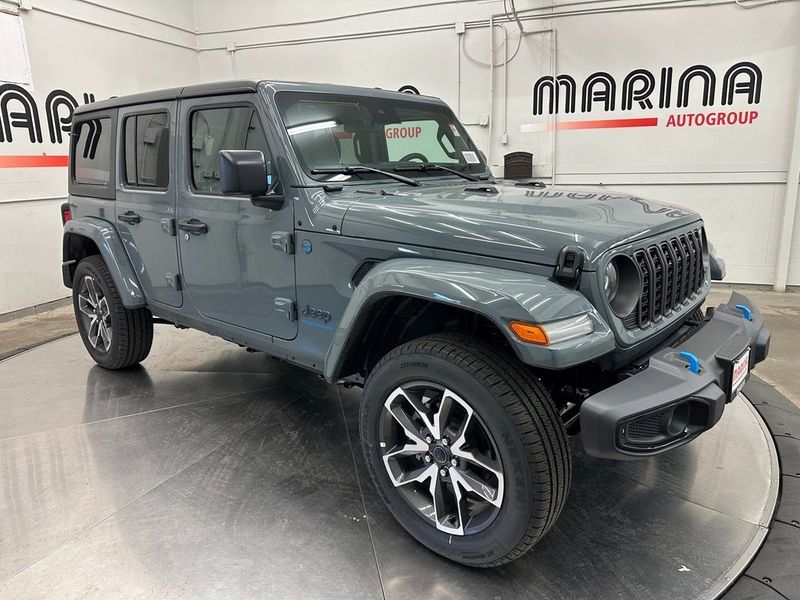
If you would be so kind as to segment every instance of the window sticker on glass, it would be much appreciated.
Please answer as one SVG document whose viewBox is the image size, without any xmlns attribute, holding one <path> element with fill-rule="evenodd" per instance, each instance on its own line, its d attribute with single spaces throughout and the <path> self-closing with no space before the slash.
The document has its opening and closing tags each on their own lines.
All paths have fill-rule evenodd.
<svg viewBox="0 0 800 600">
<path fill-rule="evenodd" d="M 459 137 L 461 137 L 458 129 L 455 124 L 451 123 L 449 125 L 450 129 L 454 136 Z"/>
<path fill-rule="evenodd" d="M 468 164 L 479 164 L 480 160 L 476 152 L 472 151 L 462 151 L 462 155 L 465 160 Z"/>
</svg>

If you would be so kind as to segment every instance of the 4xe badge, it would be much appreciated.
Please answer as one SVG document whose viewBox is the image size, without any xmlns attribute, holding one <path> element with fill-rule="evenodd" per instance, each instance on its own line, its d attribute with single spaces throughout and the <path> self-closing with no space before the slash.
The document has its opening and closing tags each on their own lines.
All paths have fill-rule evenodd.
<svg viewBox="0 0 800 600">
<path fill-rule="evenodd" d="M 319 320 L 325 323 L 329 323 L 332 319 L 332 314 L 328 311 L 323 309 L 312 307 L 307 304 L 301 309 L 301 314 L 306 317 L 314 319 Z"/>
</svg>

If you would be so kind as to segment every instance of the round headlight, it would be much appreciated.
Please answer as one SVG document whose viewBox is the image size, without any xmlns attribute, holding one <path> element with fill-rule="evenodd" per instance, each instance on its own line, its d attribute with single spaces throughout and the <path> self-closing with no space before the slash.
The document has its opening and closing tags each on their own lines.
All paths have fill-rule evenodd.
<svg viewBox="0 0 800 600">
<path fill-rule="evenodd" d="M 604 292 L 608 301 L 612 302 L 618 291 L 619 287 L 619 274 L 614 262 L 612 261 L 608 263 L 604 276 L 603 283 Z"/>
<path fill-rule="evenodd" d="M 641 277 L 638 268 L 630 257 L 623 255 L 617 255 L 609 262 L 604 273 L 603 282 L 604 291 L 609 305 L 616 316 L 622 319 L 628 316 L 635 308 L 639 300 L 641 292 Z"/>
</svg>

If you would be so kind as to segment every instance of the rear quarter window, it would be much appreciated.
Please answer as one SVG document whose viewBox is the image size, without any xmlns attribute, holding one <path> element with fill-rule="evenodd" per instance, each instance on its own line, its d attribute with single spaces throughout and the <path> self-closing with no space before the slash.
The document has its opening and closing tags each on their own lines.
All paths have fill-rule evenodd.
<svg viewBox="0 0 800 600">
<path fill-rule="evenodd" d="M 106 186 L 111 180 L 112 161 L 111 156 L 112 143 L 111 118 L 100 118 L 80 122 L 76 125 L 74 135 L 73 176 L 76 183 L 82 184 Z"/>
<path fill-rule="evenodd" d="M 115 190 L 116 170 L 115 163 L 116 109 L 88 115 L 77 115 L 71 131 L 69 170 L 69 191 L 71 195 L 110 199 L 115 199 Z"/>
</svg>

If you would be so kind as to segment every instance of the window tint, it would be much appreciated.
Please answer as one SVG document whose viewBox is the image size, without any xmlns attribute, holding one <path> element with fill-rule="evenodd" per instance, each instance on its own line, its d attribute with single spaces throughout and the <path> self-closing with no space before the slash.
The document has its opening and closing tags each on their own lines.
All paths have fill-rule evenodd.
<svg viewBox="0 0 800 600">
<path fill-rule="evenodd" d="M 191 143 L 193 184 L 196 190 L 203 192 L 220 192 L 218 153 L 222 150 L 259 150 L 263 152 L 269 168 L 271 158 L 263 129 L 254 108 L 247 106 L 229 107 L 197 110 L 191 114 Z"/>
<path fill-rule="evenodd" d="M 73 144 L 73 178 L 76 183 L 83 184 L 104 186 L 109 184 L 111 176 L 112 125 L 110 118 L 100 118 L 76 123 Z"/>
<path fill-rule="evenodd" d="M 166 112 L 133 115 L 125 119 L 124 124 L 125 156 L 125 183 L 130 186 L 141 187 L 167 188 L 169 183 L 169 118 Z"/>
</svg>

